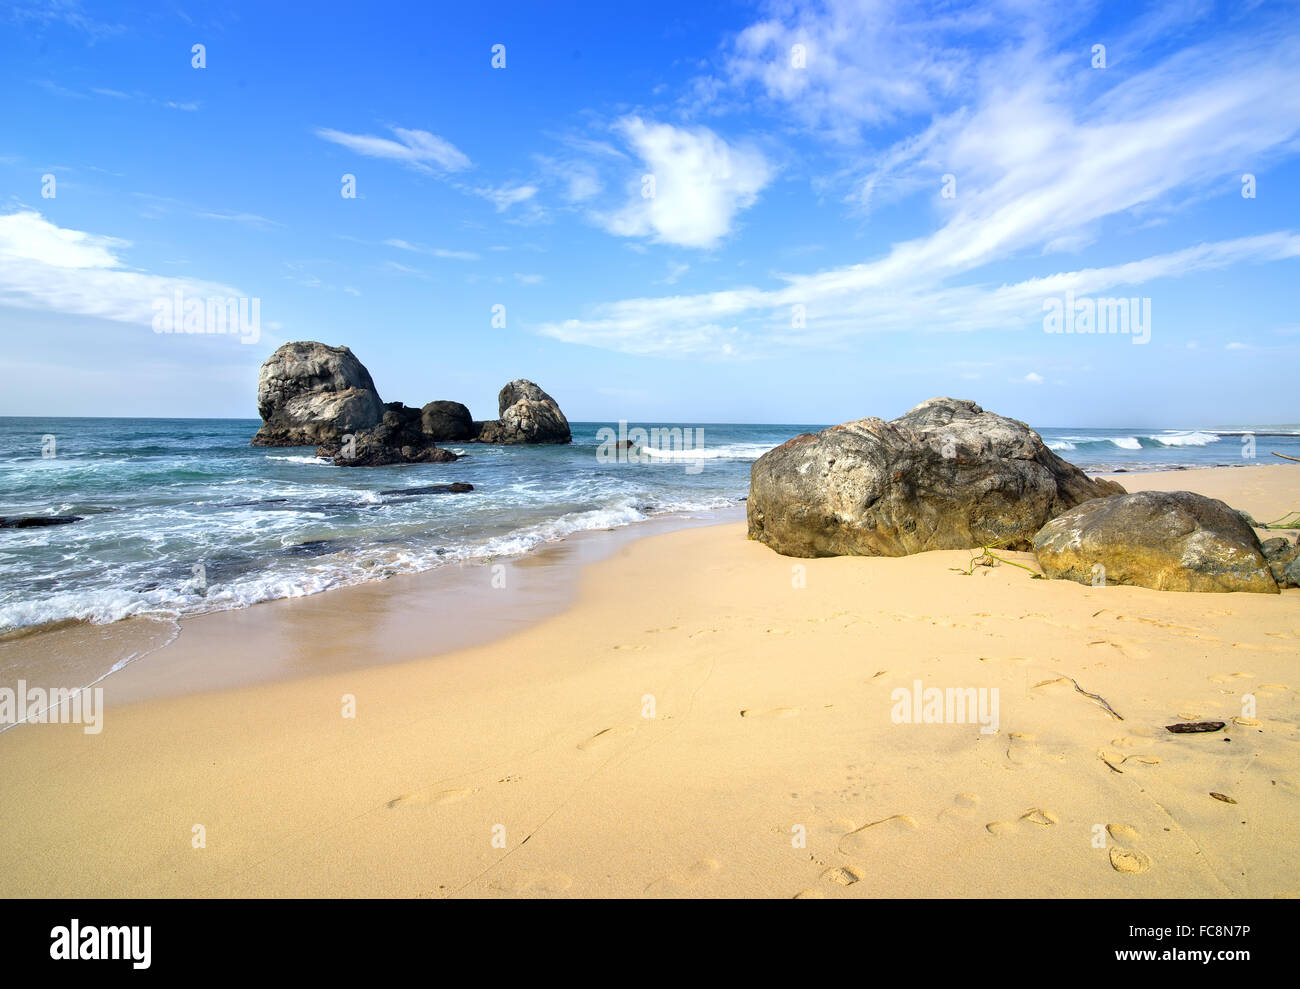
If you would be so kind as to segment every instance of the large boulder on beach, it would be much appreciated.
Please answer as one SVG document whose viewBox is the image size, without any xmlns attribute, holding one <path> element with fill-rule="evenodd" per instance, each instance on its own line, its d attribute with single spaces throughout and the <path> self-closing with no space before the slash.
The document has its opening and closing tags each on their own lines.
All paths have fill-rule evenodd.
<svg viewBox="0 0 1300 989">
<path fill-rule="evenodd" d="M 422 410 L 409 407 L 399 402 L 386 404 L 380 422 L 372 428 L 361 430 L 337 443 L 321 444 L 316 451 L 317 457 L 331 458 L 336 466 L 360 467 L 383 466 L 407 463 L 444 463 L 458 459 L 456 454 L 436 446 L 432 439 L 424 432 Z"/>
<path fill-rule="evenodd" d="M 1085 501 L 1125 490 L 1116 483 L 1090 477 L 1055 455 L 1027 424 L 987 412 L 971 400 L 933 398 L 891 422 L 869 417 L 797 437 L 763 455 L 753 464 L 747 508 L 749 536 L 790 557 L 818 557 L 842 555 L 899 556 L 931 550 L 997 545 L 1009 549 L 1029 549 L 1035 534 L 1048 520 Z"/>
<path fill-rule="evenodd" d="M 1242 591 L 1274 593 L 1279 591 L 1255 531 L 1225 502 L 1186 491 L 1147 491 L 1088 501 L 1048 521 L 1034 539 L 1034 552 L 1046 576 L 1093 584 L 1129 584 L 1160 590 L 1183 591 Z"/>
<path fill-rule="evenodd" d="M 373 427 L 383 416 L 383 404 L 368 371 L 346 346 L 332 347 L 318 342 L 300 341 L 282 345 L 261 367 L 258 385 L 258 408 L 263 424 L 251 442 L 255 446 L 308 446 L 339 442 L 344 435 Z"/>
<path fill-rule="evenodd" d="M 516 379 L 503 387 L 498 395 L 499 419 L 480 423 L 477 437 L 480 442 L 496 444 L 559 444 L 571 442 L 571 431 L 568 421 L 553 398 L 534 383 L 525 379 Z"/>
<path fill-rule="evenodd" d="M 421 410 L 422 431 L 434 442 L 454 442 L 469 441 L 475 437 L 476 431 L 469 409 L 463 404 L 452 401 L 436 401 L 426 404 Z"/>
</svg>

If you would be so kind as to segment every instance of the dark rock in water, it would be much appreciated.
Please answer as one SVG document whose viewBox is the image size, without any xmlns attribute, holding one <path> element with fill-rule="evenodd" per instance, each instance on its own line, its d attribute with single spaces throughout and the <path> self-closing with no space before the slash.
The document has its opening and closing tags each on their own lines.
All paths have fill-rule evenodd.
<svg viewBox="0 0 1300 989">
<path fill-rule="evenodd" d="M 258 409 L 264 423 L 251 442 L 255 446 L 308 446 L 341 441 L 343 435 L 374 427 L 383 415 L 383 405 L 368 371 L 347 347 L 332 347 L 316 342 L 291 342 L 280 347 L 262 366 L 258 385 Z"/>
<path fill-rule="evenodd" d="M 83 520 L 83 516 L 69 515 L 56 515 L 54 516 L 0 516 L 0 528 L 33 528 L 53 526 L 75 523 Z"/>
<path fill-rule="evenodd" d="M 331 458 L 336 466 L 361 467 L 383 466 L 410 463 L 433 463 L 450 462 L 458 459 L 456 454 L 435 446 L 433 441 L 422 430 L 422 411 L 399 403 L 388 403 L 381 420 L 373 429 L 362 430 L 352 435 L 350 444 L 323 444 L 315 450 L 318 457 Z"/>
<path fill-rule="evenodd" d="M 401 489 L 380 490 L 379 495 L 391 495 L 395 496 L 440 493 L 466 493 L 474 490 L 473 485 L 463 482 L 454 482 L 448 485 L 434 485 Z"/>
<path fill-rule="evenodd" d="M 1079 505 L 1048 522 L 1036 536 L 1033 547 L 1040 565 L 1048 577 L 1069 579 L 1084 583 L 1129 584 L 1160 590 L 1193 591 L 1243 591 L 1277 593 L 1278 589 L 1253 528 L 1224 502 L 1185 491 L 1164 492 L 1146 491 L 1098 499 Z"/>
<path fill-rule="evenodd" d="M 1243 510 L 1236 510 L 1238 515 L 1252 528 L 1262 528 L 1258 522 L 1248 513 Z"/>
<path fill-rule="evenodd" d="M 502 387 L 498 397 L 499 415 L 498 420 L 482 422 L 477 437 L 479 442 L 494 444 L 519 444 L 523 443 L 560 444 L 572 442 L 570 426 L 555 400 L 534 383 L 525 379 L 517 379 Z"/>
<path fill-rule="evenodd" d="M 283 552 L 290 555 L 321 555 L 333 551 L 336 547 L 336 540 L 321 539 L 308 541 L 283 548 Z"/>
<path fill-rule="evenodd" d="M 1293 544 L 1284 537 L 1275 537 L 1262 541 L 1261 549 L 1274 579 L 1280 588 L 1300 587 L 1300 545 Z"/>
<path fill-rule="evenodd" d="M 937 549 L 967 549 L 985 544 L 1027 550 L 1043 523 L 1081 502 L 1125 490 L 1113 481 L 1090 478 L 1054 454 L 1027 424 L 990 413 L 968 400 L 938 398 L 927 401 L 891 422 L 872 417 L 835 426 L 816 434 L 802 434 L 760 457 L 753 465 L 747 511 L 749 535 L 787 556 L 810 557 L 845 555 L 897 556 Z"/>
<path fill-rule="evenodd" d="M 435 401 L 427 404 L 421 409 L 422 430 L 433 442 L 457 442 L 470 441 L 478 434 L 468 408 L 460 403 L 452 401 Z"/>
</svg>

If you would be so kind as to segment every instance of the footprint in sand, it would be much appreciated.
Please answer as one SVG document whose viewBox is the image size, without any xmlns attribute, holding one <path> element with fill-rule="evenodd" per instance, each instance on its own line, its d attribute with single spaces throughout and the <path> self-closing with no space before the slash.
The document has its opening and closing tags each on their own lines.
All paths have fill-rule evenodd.
<svg viewBox="0 0 1300 989">
<path fill-rule="evenodd" d="M 1125 766 L 1131 763 L 1142 766 L 1155 766 L 1161 764 L 1162 760 L 1160 757 L 1148 754 L 1133 754 L 1124 758 L 1123 763 Z"/>
<path fill-rule="evenodd" d="M 1059 818 L 1054 813 L 1037 808 L 1032 808 L 1022 815 L 1020 820 L 1025 822 L 1044 827 L 1052 826 L 1059 823 Z"/>
<path fill-rule="evenodd" d="M 1130 843 L 1136 843 L 1141 837 L 1137 829 L 1129 825 L 1112 823 L 1106 825 L 1106 829 L 1110 836 L 1118 841 Z"/>
<path fill-rule="evenodd" d="M 636 729 L 632 726 L 617 726 L 602 730 L 584 741 L 578 744 L 577 749 L 584 751 L 597 751 L 619 738 L 633 733 Z"/>
<path fill-rule="evenodd" d="M 435 792 L 420 792 L 398 796 L 387 803 L 389 809 L 412 806 L 442 806 L 460 801 L 477 792 L 475 788 L 461 788 L 444 790 Z"/>
<path fill-rule="evenodd" d="M 1221 684 L 1226 683 L 1230 683 L 1236 680 L 1250 677 L 1252 674 L 1237 672 L 1229 674 L 1218 674 L 1212 675 L 1208 678 L 1211 682 Z"/>
<path fill-rule="evenodd" d="M 1006 751 L 1006 757 L 1013 765 L 1026 767 L 1037 765 L 1040 760 L 1040 751 L 1036 743 L 1036 735 L 1025 733 L 1013 732 L 1008 734 L 1008 747 Z"/>
<path fill-rule="evenodd" d="M 915 819 L 908 815 L 899 814 L 864 826 L 842 837 L 837 846 L 840 853 L 848 855 L 859 855 L 876 850 L 878 842 L 901 836 L 905 836 L 917 831 L 919 826 Z"/>
<path fill-rule="evenodd" d="M 794 899 L 825 899 L 825 894 L 822 890 L 815 889 L 807 889 L 795 894 Z"/>
<path fill-rule="evenodd" d="M 786 718 L 797 716 L 802 710 L 798 707 L 778 707 L 763 709 L 742 709 L 739 714 L 743 718 Z"/>
<path fill-rule="evenodd" d="M 1059 818 L 1055 813 L 1038 808 L 1033 808 L 1023 813 L 1017 822 L 1005 821 L 994 821 L 985 825 L 985 830 L 996 836 L 1007 836 L 1019 832 L 1022 823 L 1043 827 L 1050 827 L 1059 823 Z"/>
<path fill-rule="evenodd" d="M 721 870 L 721 862 L 707 857 L 696 862 L 683 871 L 664 876 L 652 882 L 645 887 L 645 893 L 675 895 L 685 893 L 689 891 L 705 879 Z"/>
<path fill-rule="evenodd" d="M 489 885 L 493 888 L 514 894 L 530 892 L 553 893 L 562 893 L 572 885 L 573 879 L 564 873 L 545 871 L 524 871 L 500 878 Z"/>
<path fill-rule="evenodd" d="M 955 795 L 952 806 L 946 808 L 939 812 L 938 819 L 942 822 L 963 822 L 969 819 L 980 802 L 980 798 L 972 793 L 963 792 Z"/>
<path fill-rule="evenodd" d="M 849 886 L 857 883 L 866 877 L 866 870 L 858 866 L 852 865 L 847 865 L 829 869 L 822 874 L 821 878 L 840 886 Z"/>
<path fill-rule="evenodd" d="M 1244 727 L 1260 727 L 1263 723 L 1258 719 L 1238 716 L 1231 719 L 1236 725 Z"/>
<path fill-rule="evenodd" d="M 1109 850 L 1109 857 L 1112 868 L 1118 872 L 1126 874 L 1140 874 L 1149 871 L 1152 863 L 1150 857 L 1141 851 L 1112 846 Z"/>
<path fill-rule="evenodd" d="M 644 644 L 618 644 L 611 647 L 615 650 L 630 651 L 641 651 L 646 649 L 649 647 Z"/>
</svg>

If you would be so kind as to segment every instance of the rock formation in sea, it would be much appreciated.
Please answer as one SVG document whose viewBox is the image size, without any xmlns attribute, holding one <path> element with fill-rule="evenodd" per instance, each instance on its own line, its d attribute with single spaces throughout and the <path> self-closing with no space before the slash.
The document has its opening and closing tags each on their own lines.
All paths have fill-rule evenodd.
<svg viewBox="0 0 1300 989">
<path fill-rule="evenodd" d="M 503 387 L 498 395 L 499 419 L 481 423 L 477 438 L 479 442 L 501 444 L 535 443 L 548 444 L 562 444 L 571 442 L 570 426 L 555 400 L 534 383 L 525 379 L 516 379 Z"/>
<path fill-rule="evenodd" d="M 533 382 L 518 378 L 502 388 L 498 398 L 499 419 L 475 422 L 464 404 L 447 400 L 433 401 L 418 409 L 396 402 L 383 404 L 368 371 L 347 347 L 333 347 L 311 341 L 284 344 L 264 364 L 259 375 L 258 407 L 264 423 L 251 442 L 258 446 L 317 446 L 317 456 L 332 458 L 338 466 L 378 466 L 401 463 L 448 462 L 458 457 L 437 443 L 550 444 L 571 442 L 570 425 L 555 400 Z"/>
<path fill-rule="evenodd" d="M 1084 501 L 1125 491 L 1116 482 L 1091 478 L 1053 453 L 1027 424 L 986 411 L 972 401 L 944 397 L 928 400 L 892 422 L 869 417 L 796 437 L 760 457 L 753 465 L 747 511 L 749 536 L 790 557 L 818 557 L 842 555 L 897 556 L 938 549 L 962 549 L 995 544 L 1007 549 L 1028 550 L 1037 532 L 1047 521 Z"/>
<path fill-rule="evenodd" d="M 309 446 L 340 441 L 344 435 L 373 427 L 380 422 L 384 407 L 368 371 L 347 347 L 332 347 L 316 342 L 293 342 L 281 346 L 262 366 L 259 376 L 257 402 L 263 424 L 251 442 L 256 446 Z"/>
<path fill-rule="evenodd" d="M 422 410 L 405 406 L 399 402 L 385 404 L 381 421 L 372 428 L 360 430 L 344 437 L 342 442 L 331 442 L 317 446 L 316 457 L 332 458 L 336 466 L 383 466 L 405 463 L 443 463 L 459 459 L 455 453 L 437 446 L 432 438 L 422 430 Z"/>
<path fill-rule="evenodd" d="M 1170 591 L 1243 591 L 1276 593 L 1279 589 L 1256 533 L 1238 512 L 1221 501 L 1186 491 L 1145 491 L 1093 500 L 1074 507 L 1046 523 L 1034 539 L 1034 552 L 1046 576 L 1102 585 L 1125 584 Z"/>
</svg>

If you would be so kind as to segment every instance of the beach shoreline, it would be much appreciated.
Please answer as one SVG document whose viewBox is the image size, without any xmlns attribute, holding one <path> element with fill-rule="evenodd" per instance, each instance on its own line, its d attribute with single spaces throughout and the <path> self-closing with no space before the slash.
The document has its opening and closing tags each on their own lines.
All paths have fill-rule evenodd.
<svg viewBox="0 0 1300 989">
<path fill-rule="evenodd" d="M 893 558 L 789 559 L 747 539 L 741 520 L 646 532 L 649 523 L 586 535 L 510 562 L 518 597 L 502 635 L 437 640 L 432 618 L 472 625 L 492 597 L 446 601 L 432 616 L 415 605 L 431 573 L 184 620 L 185 635 L 106 681 L 105 730 L 92 737 L 75 725 L 20 725 L 0 738 L 13 777 L 3 794 L 0 865 L 5 895 L 780 896 L 1267 896 L 1300 894 L 1300 849 L 1286 822 L 1300 809 L 1300 699 L 1294 674 L 1300 639 L 1300 590 L 1277 595 L 1172 593 L 1037 580 L 1015 567 L 973 568 L 966 550 Z M 1300 504 L 1300 472 L 1274 466 L 1119 474 L 1129 490 L 1193 489 L 1269 520 Z M 918 683 L 1000 691 L 998 727 L 896 723 L 890 694 Z M 1230 726 L 1214 736 L 1172 736 L 1162 725 L 1205 717 Z"/>
</svg>

